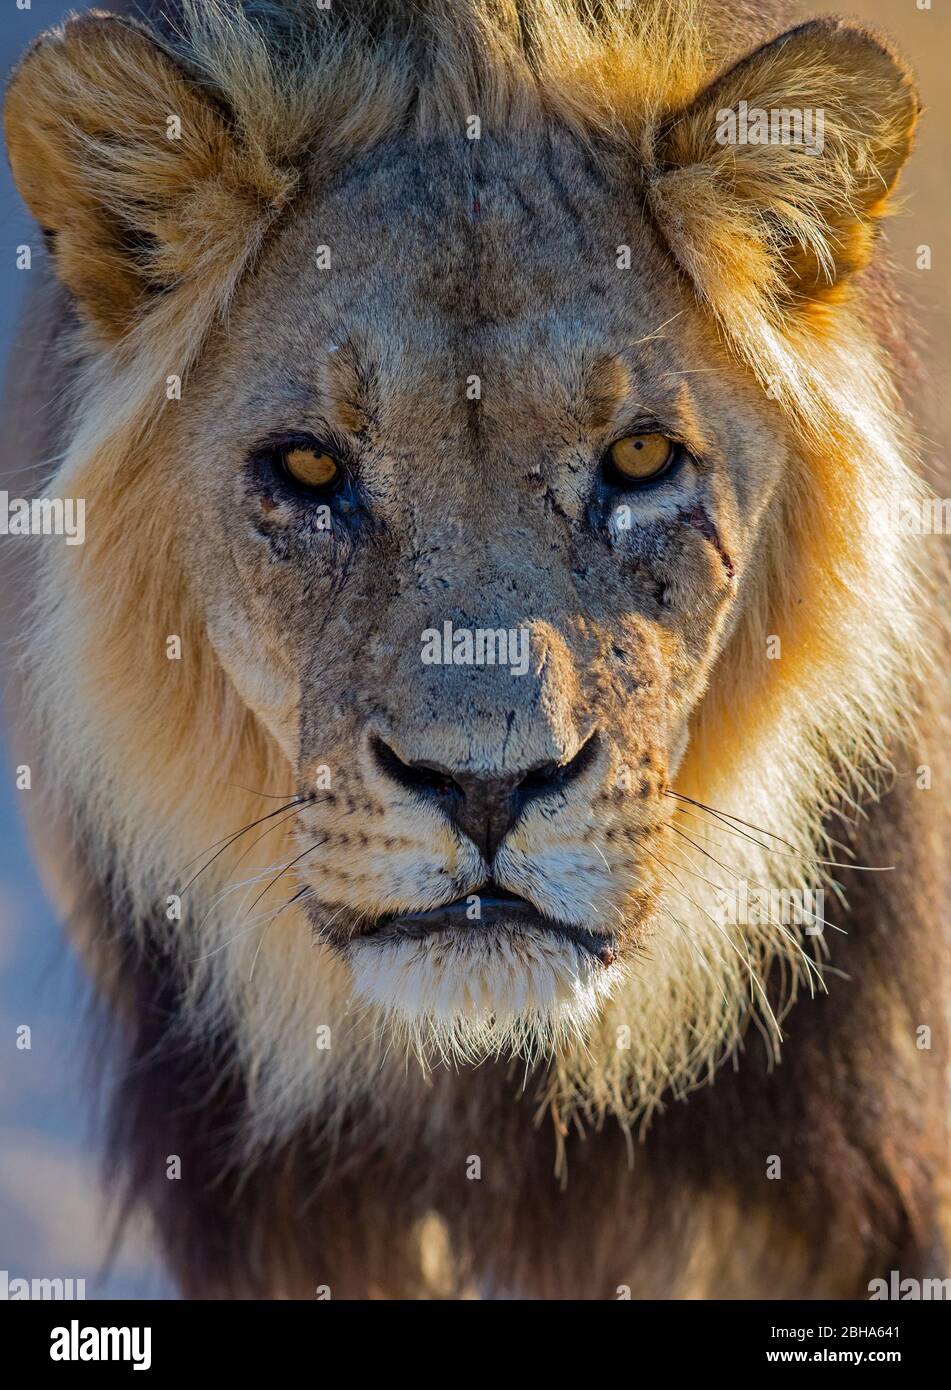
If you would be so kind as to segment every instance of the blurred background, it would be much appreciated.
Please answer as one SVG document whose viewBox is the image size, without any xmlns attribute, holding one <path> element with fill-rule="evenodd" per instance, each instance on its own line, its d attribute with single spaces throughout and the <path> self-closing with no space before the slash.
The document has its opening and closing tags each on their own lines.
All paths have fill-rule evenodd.
<svg viewBox="0 0 951 1390">
<path fill-rule="evenodd" d="M 106 1241 L 105 1199 L 98 1182 L 89 1086 L 80 1064 L 87 1000 L 82 975 L 44 895 L 31 860 L 21 819 L 13 771 L 4 749 L 0 780 L 0 1267 L 12 1277 L 83 1277 L 88 1297 L 149 1298 L 174 1296 L 145 1237 L 133 1232 L 105 1269 Z M 939 475 L 948 476 L 944 442 L 951 418 L 951 247 L 944 237 L 951 221 L 948 139 L 951 134 L 951 83 L 946 68 L 951 46 L 951 18 L 945 0 L 902 0 L 865 0 L 844 6 L 840 12 L 887 31 L 917 71 L 925 109 L 917 150 L 901 181 L 904 212 L 889 224 L 888 239 L 901 286 L 917 309 L 922 334 L 923 396 L 918 408 L 930 460 Z M 0 354 L 5 360 L 27 272 L 16 270 L 16 247 L 39 242 L 13 188 L 4 158 L 0 172 Z M 4 75 L 33 38 L 79 5 L 65 6 L 54 0 L 0 0 L 0 68 Z M 837 10 L 836 4 L 799 8 L 794 19 Z M 17 1027 L 30 1026 L 32 1049 L 16 1049 Z M 931 270 L 916 269 L 922 246 L 930 247 Z"/>
</svg>

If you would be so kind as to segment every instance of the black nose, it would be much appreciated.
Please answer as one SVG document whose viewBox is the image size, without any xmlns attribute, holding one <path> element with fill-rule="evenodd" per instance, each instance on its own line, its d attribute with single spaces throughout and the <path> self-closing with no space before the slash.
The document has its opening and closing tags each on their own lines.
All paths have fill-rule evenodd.
<svg viewBox="0 0 951 1390">
<path fill-rule="evenodd" d="M 491 863 L 502 842 L 515 825 L 529 802 L 562 790 L 582 773 L 595 756 L 596 738 L 592 734 L 572 759 L 564 763 L 548 762 L 502 776 L 486 777 L 422 761 L 406 762 L 380 739 L 374 739 L 373 748 L 379 769 L 394 781 L 439 805 L 452 822 L 477 845 L 487 862 Z"/>
</svg>

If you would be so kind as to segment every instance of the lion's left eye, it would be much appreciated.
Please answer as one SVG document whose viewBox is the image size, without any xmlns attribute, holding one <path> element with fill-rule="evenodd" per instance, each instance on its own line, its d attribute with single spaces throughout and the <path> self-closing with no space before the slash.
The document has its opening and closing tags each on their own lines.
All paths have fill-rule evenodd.
<svg viewBox="0 0 951 1390">
<path fill-rule="evenodd" d="M 284 469 L 291 479 L 300 486 L 314 490 L 325 491 L 334 487 L 342 475 L 342 471 L 339 461 L 332 455 L 319 449 L 306 446 L 293 446 L 282 451 L 281 460 Z"/>
<path fill-rule="evenodd" d="M 615 442 L 611 447 L 605 460 L 604 469 L 606 480 L 620 487 L 656 479 L 667 470 L 676 457 L 677 446 L 673 440 L 660 433 L 646 433 L 627 436 Z"/>
</svg>

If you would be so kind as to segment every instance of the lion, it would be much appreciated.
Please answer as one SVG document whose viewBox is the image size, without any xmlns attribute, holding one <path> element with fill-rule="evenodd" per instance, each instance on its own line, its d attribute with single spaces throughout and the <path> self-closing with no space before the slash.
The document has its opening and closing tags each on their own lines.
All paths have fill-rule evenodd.
<svg viewBox="0 0 951 1390">
<path fill-rule="evenodd" d="M 939 1277 L 947 1268 L 947 838 L 941 570 L 935 547 L 882 520 L 898 498 L 928 504 L 906 398 L 915 371 L 878 233 L 912 143 L 920 107 L 912 74 L 881 36 L 831 17 L 784 29 L 783 8 L 760 4 L 496 0 L 184 2 L 81 16 L 40 38 L 11 77 L 4 116 L 13 175 L 48 244 L 48 267 L 15 352 L 7 445 L 46 497 L 84 499 L 85 541 L 24 543 L 17 759 L 33 768 L 32 830 L 52 891 L 116 1030 L 109 1170 L 121 1213 L 144 1212 L 184 1297 L 854 1298 L 889 1271 Z"/>
</svg>

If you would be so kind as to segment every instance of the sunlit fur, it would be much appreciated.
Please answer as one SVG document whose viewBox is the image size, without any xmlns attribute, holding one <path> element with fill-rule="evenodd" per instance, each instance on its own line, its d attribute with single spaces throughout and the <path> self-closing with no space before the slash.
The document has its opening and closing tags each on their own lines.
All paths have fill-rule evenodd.
<svg viewBox="0 0 951 1390">
<path fill-rule="evenodd" d="M 68 183 L 84 160 L 85 101 L 103 130 L 136 126 L 149 155 L 146 197 L 165 210 L 155 245 L 138 249 L 134 274 L 174 288 L 144 301 L 115 299 L 82 330 L 89 348 L 75 398 L 75 429 L 50 491 L 87 498 L 89 525 L 85 547 L 48 546 L 40 564 L 26 646 L 37 723 L 63 789 L 96 828 L 100 863 L 122 862 L 138 917 L 179 890 L 197 853 L 281 804 L 254 794 L 294 795 L 287 758 L 244 704 L 209 649 L 174 541 L 188 498 L 175 494 L 153 463 L 162 456 L 166 377 L 187 374 L 264 238 L 293 198 L 304 146 L 315 152 L 306 177 L 315 183 L 382 138 L 414 95 L 420 135 L 456 130 L 476 110 L 487 126 L 567 122 L 607 162 L 635 150 L 641 174 L 630 195 L 645 201 L 672 254 L 720 322 L 726 343 L 766 384 L 776 377 L 781 408 L 802 434 L 735 630 L 710 680 L 674 790 L 783 836 L 774 854 L 685 804 L 675 823 L 726 866 L 722 869 L 669 832 L 669 882 L 648 962 L 611 976 L 609 997 L 543 958 L 475 1028 L 425 973 L 431 943 L 400 948 L 422 959 L 392 1020 L 374 1002 L 394 1003 L 394 980 L 380 984 L 371 954 L 356 965 L 357 1005 L 348 966 L 328 951 L 316 968 L 309 930 L 294 904 L 265 924 L 296 888 L 290 876 L 246 919 L 260 885 L 234 888 L 265 863 L 277 870 L 296 852 L 280 828 L 239 864 L 247 839 L 216 859 L 185 897 L 185 921 L 167 924 L 190 968 L 192 1025 L 212 1037 L 221 1020 L 236 1020 L 251 1109 L 249 1142 L 264 1141 L 365 1083 L 369 1064 L 382 1051 L 396 1073 L 404 1067 L 394 1036 L 426 1056 L 466 1063 L 509 1049 L 554 1055 L 552 1100 L 594 1118 L 611 1111 L 626 1121 L 706 1079 L 755 1016 L 778 1050 L 778 1024 L 762 1008 L 760 980 L 773 957 L 786 960 L 788 1001 L 814 980 L 797 933 L 777 926 L 716 929 L 710 882 L 815 883 L 823 812 L 855 795 L 857 772 L 879 764 L 884 740 L 909 718 L 914 678 L 928 660 L 923 628 L 929 603 L 905 537 L 872 537 L 865 523 L 879 501 L 915 494 L 909 428 L 898 413 L 888 370 L 859 306 L 819 292 L 840 254 L 862 263 L 875 210 L 841 153 L 855 137 L 844 99 L 830 111 L 827 141 L 839 168 L 835 205 L 856 204 L 850 248 L 834 230 L 825 185 L 788 184 L 782 148 L 761 148 L 729 197 L 719 178 L 732 150 L 698 163 L 699 129 L 668 124 L 718 70 L 723 47 L 693 4 L 607 7 L 596 24 L 569 0 L 419 0 L 430 43 L 422 60 L 402 25 L 371 49 L 354 30 L 329 43 L 306 4 L 255 7 L 290 26 L 287 52 L 280 59 L 240 10 L 219 0 L 188 3 L 179 52 L 235 112 L 234 137 L 142 46 L 91 38 L 89 63 L 74 65 L 52 41 L 30 61 L 51 68 L 45 81 L 14 83 L 6 112 L 15 172 L 22 183 L 43 131 Z M 97 298 L 101 282 L 133 275 L 116 248 L 91 248 L 80 218 L 62 250 L 78 293 Z M 142 172 L 102 143 L 92 193 L 126 218 L 143 197 Z M 155 111 L 169 109 L 201 123 L 184 175 Z M 314 1065 L 313 1026 L 324 1023 L 364 1044 L 334 1050 L 334 1069 Z M 768 182 L 791 231 L 785 274 L 775 259 L 777 218 L 755 201 L 757 182 Z M 898 101 L 878 135 L 896 147 L 909 138 L 914 116 Z M 505 963 L 488 951 L 465 988 L 475 998 L 504 972 Z M 829 91 L 810 55 L 800 89 Z M 164 634 L 182 637 L 183 661 L 166 660 Z M 811 308 L 795 305 L 790 280 L 810 287 Z M 767 636 L 783 632 L 782 660 L 767 659 Z M 574 1002 L 561 1013 L 548 1004 L 566 991 Z M 70 95 L 50 104 L 50 84 Z M 530 61 L 519 36 L 531 29 Z"/>
</svg>

